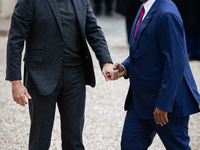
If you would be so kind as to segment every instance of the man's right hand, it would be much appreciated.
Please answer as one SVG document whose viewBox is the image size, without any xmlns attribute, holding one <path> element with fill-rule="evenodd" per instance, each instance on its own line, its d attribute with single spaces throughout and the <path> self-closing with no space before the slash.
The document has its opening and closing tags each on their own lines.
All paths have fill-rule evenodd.
<svg viewBox="0 0 200 150">
<path fill-rule="evenodd" d="M 119 75 L 118 76 L 119 78 L 125 75 L 126 73 L 126 71 L 122 65 L 118 63 L 116 63 L 113 68 L 115 70 L 119 69 L 117 70 L 119 70 Z"/>
<path fill-rule="evenodd" d="M 12 92 L 13 98 L 16 103 L 22 105 L 20 106 L 25 106 L 27 103 L 25 97 L 25 96 L 29 99 L 31 99 L 31 97 L 28 92 L 24 85 L 22 84 L 20 80 L 15 80 L 17 81 L 11 81 L 12 85 Z"/>
</svg>

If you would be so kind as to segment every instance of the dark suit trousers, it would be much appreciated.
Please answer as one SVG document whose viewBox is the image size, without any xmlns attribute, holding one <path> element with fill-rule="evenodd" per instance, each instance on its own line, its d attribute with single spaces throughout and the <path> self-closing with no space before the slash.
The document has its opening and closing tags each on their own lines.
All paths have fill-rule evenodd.
<svg viewBox="0 0 200 150">
<path fill-rule="evenodd" d="M 32 98 L 29 102 L 29 109 L 30 111 L 31 125 L 29 143 L 29 150 L 48 150 L 50 146 L 51 137 L 54 119 L 55 114 L 56 104 L 57 104 L 60 114 L 61 126 L 62 150 L 83 150 L 84 148 L 82 141 L 82 133 L 84 121 L 85 97 L 85 69 L 83 65 L 80 66 L 72 67 L 63 67 L 63 69 L 58 83 L 53 93 L 47 96 L 40 95 L 36 88 L 29 88 L 28 91 Z"/>
<path fill-rule="evenodd" d="M 188 135 L 188 128 L 189 116 L 183 117 L 181 118 L 169 119 L 169 121 L 166 125 L 162 126 L 156 124 L 154 120 L 148 120 L 140 118 L 135 110 L 134 105 L 133 107 L 133 102 L 131 101 L 129 106 L 125 120 L 122 136 L 121 146 L 121 150 L 147 150 L 148 148 L 151 144 L 156 133 L 158 134 L 166 149 L 169 150 L 191 150 L 189 143 L 190 139 Z"/>
</svg>

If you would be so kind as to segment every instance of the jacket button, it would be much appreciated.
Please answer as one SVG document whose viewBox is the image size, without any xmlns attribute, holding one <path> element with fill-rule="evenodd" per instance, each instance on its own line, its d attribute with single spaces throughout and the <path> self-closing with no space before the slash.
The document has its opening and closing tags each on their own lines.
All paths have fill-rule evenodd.
<svg viewBox="0 0 200 150">
<path fill-rule="evenodd" d="M 65 43 L 61 42 L 61 46 Z"/>
</svg>

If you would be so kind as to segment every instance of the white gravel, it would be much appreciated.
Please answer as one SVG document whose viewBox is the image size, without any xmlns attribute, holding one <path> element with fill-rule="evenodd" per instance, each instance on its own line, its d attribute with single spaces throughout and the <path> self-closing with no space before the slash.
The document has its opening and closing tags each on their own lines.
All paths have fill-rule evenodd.
<svg viewBox="0 0 200 150">
<path fill-rule="evenodd" d="M 96 88 L 87 87 L 87 99 L 85 115 L 85 124 L 83 134 L 84 142 L 86 150 L 120 150 L 120 141 L 125 113 L 123 109 L 125 99 L 129 84 L 128 80 L 120 79 L 117 81 L 105 82 L 96 59 L 94 59 L 94 64 L 97 83 Z M 5 81 L 5 67 L 6 47 L 7 37 L 0 37 L 0 86 L 1 90 L 0 95 L 0 150 L 27 150 L 29 131 L 29 125 L 30 123 L 28 111 L 28 106 L 22 107 L 16 104 L 12 99 L 11 90 L 11 86 L 9 82 Z M 113 18 L 99 17 L 98 21 L 102 28 L 106 36 L 112 58 L 114 62 L 122 62 L 128 55 L 129 51 L 126 42 L 126 37 L 123 18 L 115 15 Z M 191 116 L 189 127 L 189 134 L 191 138 L 190 147 L 191 145 L 192 150 L 200 150 L 200 114 L 196 114 Z M 61 150 L 60 129 L 59 113 L 56 110 L 56 114 L 50 150 Z M 198 88 L 200 88 L 200 62 L 196 61 L 191 61 L 191 66 Z M 149 150 L 165 150 L 159 138 L 156 136 Z"/>
</svg>

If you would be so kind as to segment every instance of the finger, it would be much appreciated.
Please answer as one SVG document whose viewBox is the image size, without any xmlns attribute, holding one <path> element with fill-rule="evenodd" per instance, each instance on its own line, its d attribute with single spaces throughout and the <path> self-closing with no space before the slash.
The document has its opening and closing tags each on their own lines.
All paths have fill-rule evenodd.
<svg viewBox="0 0 200 150">
<path fill-rule="evenodd" d="M 119 67 L 119 63 L 116 63 L 113 67 L 114 71 L 115 70 Z"/>
<path fill-rule="evenodd" d="M 18 103 L 19 105 L 24 106 L 25 106 L 23 102 L 21 101 L 23 100 L 19 100 Z"/>
<path fill-rule="evenodd" d="M 19 102 L 21 106 L 25 106 L 26 102 L 24 93 L 23 95 L 22 93 L 21 98 Z"/>
<path fill-rule="evenodd" d="M 14 100 L 16 101 L 15 102 L 20 105 L 23 106 L 25 106 L 21 99 L 19 98 Z"/>
<path fill-rule="evenodd" d="M 14 96 L 13 95 L 13 100 L 16 102 L 19 100 Z"/>
<path fill-rule="evenodd" d="M 113 78 L 114 74 L 114 70 L 110 70 L 112 71 L 107 72 L 109 71 L 104 71 L 104 73 L 106 76 L 107 80 L 113 80 L 114 76 Z"/>
<path fill-rule="evenodd" d="M 14 100 L 18 105 L 19 102 L 15 100 Z"/>
<path fill-rule="evenodd" d="M 111 81 L 111 73 L 109 72 L 107 72 L 106 75 L 109 81 L 110 79 Z"/>
<path fill-rule="evenodd" d="M 159 123 L 159 125 L 163 126 L 163 125 L 159 117 L 157 117 L 157 126 Z"/>
<path fill-rule="evenodd" d="M 115 75 L 114 72 L 111 72 L 110 75 L 110 80 L 114 80 L 115 76 L 114 78 Z"/>
<path fill-rule="evenodd" d="M 27 90 L 26 90 L 25 94 L 28 99 L 32 99 L 32 97 L 30 95 Z"/>
<path fill-rule="evenodd" d="M 115 79 L 116 81 L 119 77 L 119 69 L 115 70 Z"/>
<path fill-rule="evenodd" d="M 159 124 L 159 121 L 157 116 L 154 111 L 153 115 L 154 113 L 154 120 L 156 124 Z"/>
<path fill-rule="evenodd" d="M 165 116 L 164 119 L 167 124 L 169 121 L 167 116 Z"/>
<path fill-rule="evenodd" d="M 106 81 L 108 81 L 109 80 L 105 72 L 103 70 L 102 73 L 103 74 Z"/>
<path fill-rule="evenodd" d="M 118 70 L 117 76 L 118 74 L 118 80 L 120 77 L 120 72 Z"/>
<path fill-rule="evenodd" d="M 110 72 L 107 72 L 106 75 L 108 77 L 111 75 Z"/>
<path fill-rule="evenodd" d="M 27 103 L 27 102 L 25 98 L 25 95 L 23 99 L 21 99 L 21 103 L 23 104 L 24 107 Z"/>
<path fill-rule="evenodd" d="M 18 104 L 20 103 L 20 96 L 13 96 L 14 101 Z"/>
<path fill-rule="evenodd" d="M 160 124 L 162 127 L 163 125 L 161 119 L 160 121 L 160 116 L 158 115 L 154 112 L 154 118 L 157 125 Z"/>
<path fill-rule="evenodd" d="M 167 124 L 166 123 L 163 117 L 160 117 L 160 123 L 158 123 L 162 126 Z"/>
<path fill-rule="evenodd" d="M 118 78 L 118 70 L 119 69 L 115 70 L 111 73 L 111 80 L 117 80 Z"/>
<path fill-rule="evenodd" d="M 21 98 L 21 96 L 19 95 L 15 96 L 14 95 L 14 99 L 17 104 L 22 105 Z"/>
</svg>

